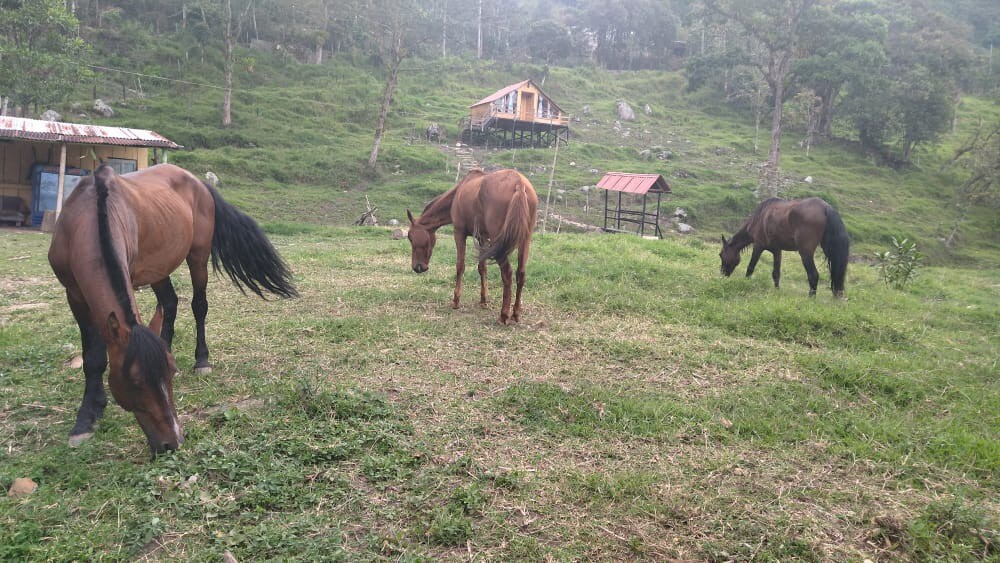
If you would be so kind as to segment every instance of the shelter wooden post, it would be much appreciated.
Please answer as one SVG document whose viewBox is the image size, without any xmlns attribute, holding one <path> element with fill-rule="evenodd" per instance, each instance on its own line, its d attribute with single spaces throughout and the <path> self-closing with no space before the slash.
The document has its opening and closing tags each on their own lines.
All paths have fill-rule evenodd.
<svg viewBox="0 0 1000 563">
<path fill-rule="evenodd" d="M 66 144 L 63 142 L 60 146 L 60 159 L 58 179 L 56 210 L 55 214 L 57 220 L 62 208 L 63 204 L 66 166 L 67 150 Z"/>
</svg>

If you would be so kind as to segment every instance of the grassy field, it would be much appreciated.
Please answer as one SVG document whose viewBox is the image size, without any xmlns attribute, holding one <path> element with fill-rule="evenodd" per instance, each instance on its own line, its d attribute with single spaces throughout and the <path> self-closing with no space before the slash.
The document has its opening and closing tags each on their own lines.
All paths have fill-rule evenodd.
<svg viewBox="0 0 1000 563">
<path fill-rule="evenodd" d="M 188 310 L 191 292 L 184 267 L 173 277 L 183 304 L 174 345 L 180 371 L 174 390 L 188 439 L 180 451 L 151 461 L 134 417 L 112 404 L 93 439 L 73 450 L 65 442 L 82 393 L 82 372 L 62 366 L 80 349 L 78 335 L 63 295 L 45 260 L 49 237 L 38 233 L 0 233 L 0 487 L 27 476 L 39 483 L 37 492 L 21 499 L 0 498 L 0 560 L 217 560 L 228 549 L 240 560 L 275 558 L 367 560 L 863 560 L 969 560 L 998 558 L 1000 498 L 999 269 L 927 267 L 906 291 L 886 289 L 871 266 L 852 264 L 844 303 L 825 291 L 810 301 L 801 265 L 788 258 L 781 291 L 770 287 L 768 256 L 753 279 L 719 277 L 717 247 L 694 239 L 643 240 L 630 236 L 569 234 L 535 236 L 521 325 L 497 326 L 498 275 L 493 268 L 491 306 L 483 311 L 469 294 L 460 310 L 450 309 L 455 245 L 442 235 L 430 272 L 419 277 L 409 270 L 409 247 L 382 229 L 312 227 L 273 229 L 272 238 L 294 269 L 301 298 L 268 302 L 244 297 L 220 277 L 210 282 L 208 337 L 215 373 L 193 376 L 193 323 Z M 152 292 L 137 294 L 145 315 L 152 311 Z M 470 268 L 465 286 L 475 288 L 475 268 Z"/>
</svg>

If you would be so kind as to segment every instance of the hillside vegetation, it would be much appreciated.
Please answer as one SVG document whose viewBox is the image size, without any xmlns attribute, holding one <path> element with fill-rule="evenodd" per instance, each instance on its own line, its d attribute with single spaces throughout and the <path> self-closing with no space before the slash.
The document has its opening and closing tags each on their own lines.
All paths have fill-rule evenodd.
<svg viewBox="0 0 1000 563">
<path fill-rule="evenodd" d="M 405 208 L 416 209 L 455 183 L 457 159 L 454 152 L 459 120 L 468 114 L 468 105 L 505 85 L 543 75 L 542 67 L 451 59 L 405 61 L 391 108 L 377 175 L 365 170 L 385 79 L 363 60 L 341 55 L 320 66 L 299 64 L 281 56 L 255 52 L 254 72 L 239 74 L 233 105 L 233 126 L 225 130 L 218 125 L 221 91 L 209 87 L 145 79 L 142 99 L 130 99 L 111 122 L 152 129 L 187 147 L 170 159 L 200 175 L 210 170 L 221 177 L 226 194 L 266 224 L 350 225 L 365 211 L 365 195 L 378 209 L 382 222 L 405 219 Z M 570 143 L 560 148 L 551 187 L 551 210 L 567 218 L 590 224 L 603 225 L 603 202 L 597 190 L 585 194 L 580 188 L 594 185 L 607 170 L 664 174 L 674 191 L 663 204 L 666 215 L 682 206 L 699 239 L 714 240 L 735 230 L 754 207 L 759 165 L 766 159 L 766 133 L 760 155 L 753 154 L 753 124 L 745 117 L 705 96 L 686 93 L 682 74 L 654 71 L 618 72 L 580 68 L 550 68 L 542 89 L 579 120 L 572 122 Z M 783 197 L 819 195 L 840 209 L 851 235 L 857 257 L 885 248 L 893 236 L 915 240 L 931 262 L 973 264 L 991 260 L 1000 250 L 1000 228 L 994 208 L 977 208 L 962 226 L 957 244 L 949 250 L 943 243 L 959 217 L 956 188 L 965 179 L 941 166 L 981 122 L 999 119 L 1000 106 L 990 101 L 969 98 L 960 106 L 956 132 L 939 145 L 916 153 L 913 165 L 898 170 L 876 165 L 874 159 L 847 142 L 832 142 L 813 147 L 807 156 L 793 130 L 785 135 Z M 528 174 L 543 199 L 548 196 L 552 149 L 478 150 L 473 152 L 481 166 L 512 166 Z M 636 109 L 637 121 L 624 123 L 622 133 L 614 131 L 615 105 L 620 98 Z M 447 146 L 423 141 L 424 128 L 434 121 L 447 132 Z M 191 83 L 217 83 L 219 74 L 192 64 Z M 157 53 L 155 44 L 146 56 L 169 68 L 172 52 Z M 641 151 L 657 147 L 672 153 L 668 161 L 644 156 Z M 106 78 L 133 79 L 106 72 Z M 647 104 L 653 115 L 642 113 Z"/>
</svg>

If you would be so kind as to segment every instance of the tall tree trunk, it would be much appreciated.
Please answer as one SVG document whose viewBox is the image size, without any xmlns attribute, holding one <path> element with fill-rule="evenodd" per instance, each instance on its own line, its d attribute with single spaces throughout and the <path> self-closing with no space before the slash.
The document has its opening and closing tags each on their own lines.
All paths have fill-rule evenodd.
<svg viewBox="0 0 1000 563">
<path fill-rule="evenodd" d="M 477 59 L 482 59 L 482 36 L 483 14 L 483 0 L 478 0 L 478 11 L 477 34 Z"/>
<path fill-rule="evenodd" d="M 381 104 L 379 116 L 375 132 L 374 144 L 368 162 L 369 168 L 373 171 L 375 170 L 382 140 L 384 134 L 387 115 L 397 81 L 398 73 L 403 58 L 402 45 L 402 36 L 400 35 L 394 39 L 393 57 L 390 70 Z"/>
<path fill-rule="evenodd" d="M 839 87 L 832 86 L 828 86 L 821 89 L 817 93 L 821 99 L 821 105 L 820 114 L 818 119 L 817 132 L 817 137 L 828 139 L 832 138 L 832 126 L 834 115 L 834 108 L 837 97 L 839 93 Z"/>
<path fill-rule="evenodd" d="M 447 58 L 447 37 L 448 15 L 448 4 L 447 0 L 445 0 L 443 5 L 442 14 L 442 58 Z"/>
<path fill-rule="evenodd" d="M 231 113 L 232 81 L 233 67 L 233 48 L 232 17 L 231 0 L 224 0 L 225 31 L 225 82 L 224 97 L 222 109 L 222 125 L 225 129 L 232 125 Z"/>
</svg>

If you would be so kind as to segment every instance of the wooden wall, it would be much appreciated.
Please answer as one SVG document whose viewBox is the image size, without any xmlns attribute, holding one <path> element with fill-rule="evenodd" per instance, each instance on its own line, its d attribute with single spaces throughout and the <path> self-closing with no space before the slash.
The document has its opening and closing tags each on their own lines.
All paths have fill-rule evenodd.
<svg viewBox="0 0 1000 563">
<path fill-rule="evenodd" d="M 30 209 L 32 196 L 30 173 L 32 165 L 39 163 L 58 166 L 60 162 L 60 143 L 35 142 L 16 140 L 2 140 L 0 144 L 0 195 L 16 195 L 22 198 Z M 66 168 L 81 168 L 93 171 L 96 166 L 92 153 L 96 155 L 98 161 L 109 158 L 136 160 L 139 170 L 149 166 L 149 148 L 109 145 L 77 145 L 69 144 L 67 148 Z"/>
</svg>

